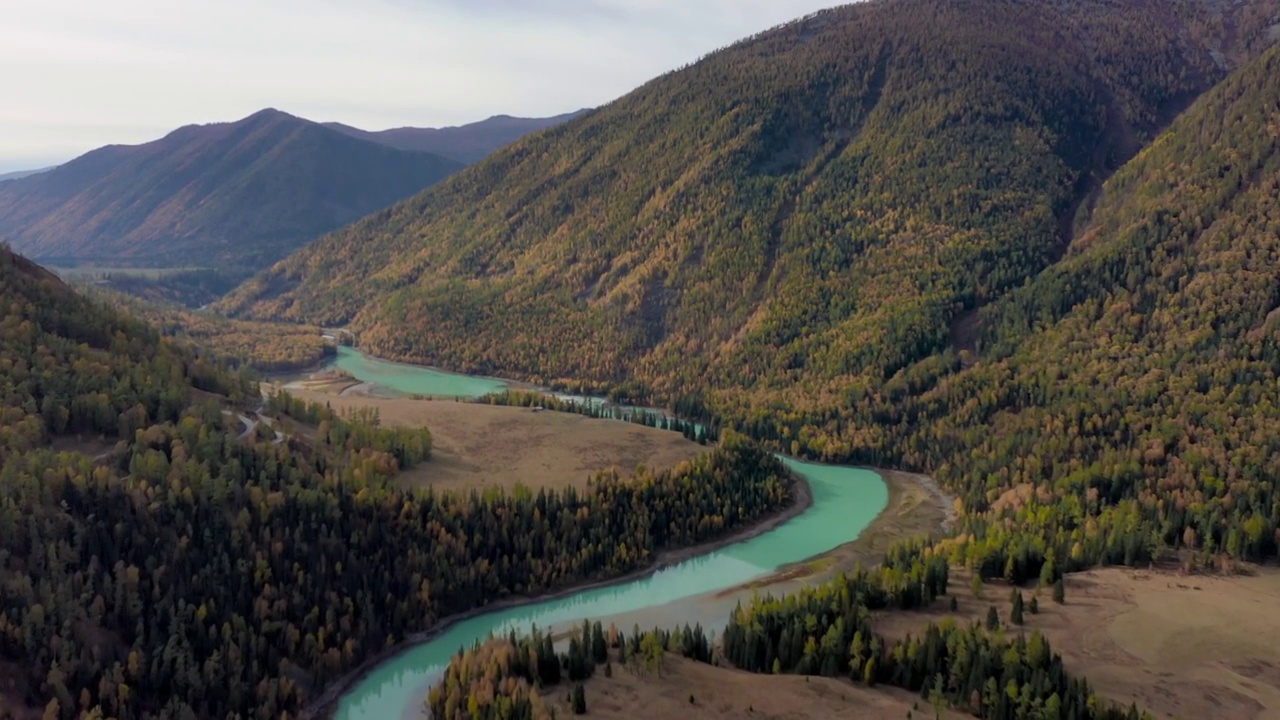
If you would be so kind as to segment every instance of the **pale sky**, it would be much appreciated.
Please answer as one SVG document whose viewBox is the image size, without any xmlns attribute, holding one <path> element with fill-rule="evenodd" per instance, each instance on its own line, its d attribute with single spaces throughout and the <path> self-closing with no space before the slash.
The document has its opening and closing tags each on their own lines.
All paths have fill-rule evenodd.
<svg viewBox="0 0 1280 720">
<path fill-rule="evenodd" d="M 104 144 L 146 142 L 185 124 L 235 120 L 268 106 L 318 121 L 334 120 L 369 129 L 462 124 L 494 115 L 546 116 L 607 103 L 647 80 L 745 36 L 839 2 L 835 0 L 0 0 L 0 172 L 53 165 Z"/>
</svg>

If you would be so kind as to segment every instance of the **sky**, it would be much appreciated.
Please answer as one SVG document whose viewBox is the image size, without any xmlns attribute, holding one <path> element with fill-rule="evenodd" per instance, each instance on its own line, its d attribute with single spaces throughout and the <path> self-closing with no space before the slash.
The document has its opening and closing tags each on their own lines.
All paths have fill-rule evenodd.
<svg viewBox="0 0 1280 720">
<path fill-rule="evenodd" d="M 317 121 L 337 121 L 372 130 L 403 126 L 433 127 L 471 122 L 497 114 L 547 116 L 606 103 L 658 75 L 748 35 L 837 3 L 841 0 L 0 0 L 0 173 L 53 165 L 105 144 L 147 142 L 185 124 L 234 120 L 269 106 Z"/>
</svg>

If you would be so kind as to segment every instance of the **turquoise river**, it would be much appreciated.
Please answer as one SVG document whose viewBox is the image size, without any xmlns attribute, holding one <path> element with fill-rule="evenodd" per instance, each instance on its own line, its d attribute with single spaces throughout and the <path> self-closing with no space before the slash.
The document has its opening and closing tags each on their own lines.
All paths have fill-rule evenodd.
<svg viewBox="0 0 1280 720">
<path fill-rule="evenodd" d="M 783 566 L 802 561 L 856 539 L 888 503 L 888 490 L 882 479 L 872 470 L 807 463 L 785 458 L 783 462 L 809 482 L 813 502 L 805 512 L 775 528 L 753 538 L 664 568 L 647 577 L 478 615 L 452 625 L 427 642 L 412 646 L 365 674 L 340 700 L 336 715 L 339 720 L 409 720 L 423 717 L 422 708 L 427 688 L 439 679 L 452 654 L 490 635 L 537 627 L 548 628 L 586 619 L 608 620 L 658 606 L 681 607 L 677 601 L 735 587 L 762 577 Z M 434 395 L 477 396 L 503 388 L 501 380 L 469 377 L 373 359 L 343 347 L 333 366 L 347 371 L 360 380 L 401 392 Z M 672 613 L 660 615 L 664 624 L 673 625 L 712 620 Z"/>
</svg>

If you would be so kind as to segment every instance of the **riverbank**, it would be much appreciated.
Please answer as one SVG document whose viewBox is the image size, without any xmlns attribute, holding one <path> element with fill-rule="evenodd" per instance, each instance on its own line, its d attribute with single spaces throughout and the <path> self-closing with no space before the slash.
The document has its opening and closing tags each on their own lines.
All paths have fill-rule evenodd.
<svg viewBox="0 0 1280 720">
<path fill-rule="evenodd" d="M 950 531 L 956 520 L 955 498 L 949 495 L 929 476 L 897 470 L 874 469 L 885 481 L 889 491 L 888 505 L 855 540 L 810 559 L 786 566 L 763 578 L 715 593 L 714 598 L 724 598 L 742 594 L 746 591 L 779 594 L 796 590 L 801 585 L 821 582 L 843 572 L 850 572 L 858 566 L 869 567 L 878 563 L 893 543 L 915 537 L 939 537 Z"/>
<path fill-rule="evenodd" d="M 377 667 L 416 646 L 432 641 L 459 623 L 481 615 L 541 602 L 558 600 L 586 591 L 620 585 L 647 578 L 672 565 L 733 545 L 747 541 L 772 530 L 804 513 L 813 503 L 813 494 L 807 480 L 798 473 L 792 473 L 793 500 L 780 511 L 759 519 L 717 540 L 661 551 L 649 566 L 617 577 L 598 581 L 573 584 L 552 592 L 531 596 L 504 598 L 480 607 L 443 618 L 428 630 L 408 636 L 405 640 L 371 657 L 327 687 L 299 716 L 304 719 L 325 720 L 334 716 L 342 696 Z"/>
</svg>

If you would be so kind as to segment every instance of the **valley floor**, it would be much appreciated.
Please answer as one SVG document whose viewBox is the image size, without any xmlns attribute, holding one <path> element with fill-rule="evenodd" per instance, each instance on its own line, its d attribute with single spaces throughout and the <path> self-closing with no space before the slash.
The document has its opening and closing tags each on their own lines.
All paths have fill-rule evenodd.
<svg viewBox="0 0 1280 720">
<path fill-rule="evenodd" d="M 1040 629 L 1055 650 L 1063 655 L 1069 671 L 1085 676 L 1100 694 L 1126 706 L 1131 702 L 1160 719 L 1269 720 L 1280 718 L 1280 593 L 1280 569 L 1252 567 L 1252 575 L 1186 575 L 1170 570 L 1101 569 L 1067 576 L 1065 605 L 1053 603 L 1049 589 L 1038 591 L 1039 614 L 1025 613 L 1025 630 Z M 989 607 L 995 605 L 1003 622 L 1009 618 L 1011 589 L 1002 583 L 986 584 L 980 599 L 973 596 L 967 575 L 954 571 L 950 591 L 959 597 L 959 613 L 950 613 L 947 598 L 940 599 L 933 610 L 920 613 L 886 613 L 876 620 L 877 629 L 891 637 L 920 632 L 928 621 L 950 616 L 964 622 L 985 619 Z M 1027 602 L 1034 591 L 1023 589 Z M 1006 632 L 1019 631 L 1012 624 Z"/>
<path fill-rule="evenodd" d="M 377 408 L 384 423 L 393 426 L 427 426 L 433 434 L 433 454 L 431 460 L 400 476 L 405 483 L 445 490 L 482 489 L 493 486 L 510 490 L 519 482 L 532 489 L 573 486 L 582 489 L 592 474 L 615 467 L 625 476 L 642 464 L 651 469 L 666 469 L 706 452 L 708 448 L 686 439 L 677 433 L 619 421 L 595 419 L 580 415 L 444 400 L 388 399 L 359 395 L 335 395 L 317 391 L 290 389 L 292 395 L 312 402 L 329 403 L 336 409 Z"/>
<path fill-rule="evenodd" d="M 935 718 L 933 707 L 910 692 L 893 688 L 869 688 L 844 680 L 814 677 L 759 675 L 703 664 L 668 654 L 661 673 L 647 673 L 637 667 L 614 666 L 612 678 L 605 678 L 601 669 L 586 684 L 587 713 L 580 717 L 603 720 L 647 720 L 651 718 L 747 719 L 754 720 L 826 720 L 830 718 L 859 718 L 863 720 L 894 720 Z M 567 687 L 562 685 L 546 698 L 556 711 L 556 717 L 575 717 L 566 698 Z M 944 709 L 939 716 L 944 720 L 956 720 L 969 716 Z"/>
<path fill-rule="evenodd" d="M 921 633 L 929 622 L 952 618 L 961 623 L 984 622 L 989 607 L 996 606 L 1007 633 L 1041 631 L 1063 657 L 1070 672 L 1083 674 L 1102 696 L 1126 706 L 1132 702 L 1161 720 L 1274 720 L 1280 717 L 1280 624 L 1280 569 L 1251 567 L 1252 575 L 1221 576 L 1185 575 L 1173 571 L 1108 568 L 1067 576 L 1066 604 L 1053 603 L 1049 589 L 1038 592 L 1039 614 L 1026 613 L 1024 626 L 1008 625 L 1011 589 L 1002 583 L 984 585 L 981 597 L 974 597 L 964 571 L 954 571 L 950 592 L 959 598 L 958 612 L 949 611 L 949 598 L 941 598 L 933 609 L 921 612 L 884 612 L 877 617 L 876 628 L 891 639 Z M 668 654 L 661 675 L 615 665 L 611 679 L 599 671 L 586 683 L 587 719 L 638 720 L 661 717 L 809 719 L 851 717 L 884 720 L 935 718 L 935 709 L 916 695 L 896 688 L 862 686 L 838 678 L 759 675 L 698 663 Z M 569 688 L 562 686 L 547 696 L 561 718 L 571 716 L 566 697 Z M 941 718 L 972 717 L 964 713 L 943 711 Z M 1035 592 L 1029 588 L 1022 590 L 1027 602 Z"/>
</svg>

